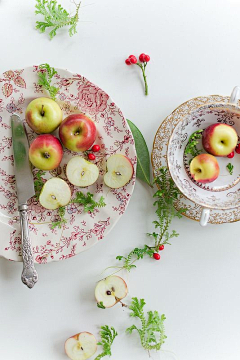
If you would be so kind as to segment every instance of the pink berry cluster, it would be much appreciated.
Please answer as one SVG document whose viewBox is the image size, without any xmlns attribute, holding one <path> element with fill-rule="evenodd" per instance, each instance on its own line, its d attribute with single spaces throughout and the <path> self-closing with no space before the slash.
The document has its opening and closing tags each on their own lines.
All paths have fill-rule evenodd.
<svg viewBox="0 0 240 360">
<path fill-rule="evenodd" d="M 153 255 L 153 258 L 156 260 L 160 260 L 161 257 L 159 253 L 157 252 L 156 251 Z M 164 250 L 164 245 L 160 245 L 159 248 L 160 251 Z"/>
<path fill-rule="evenodd" d="M 95 152 L 95 153 L 100 151 L 100 146 L 98 144 L 94 144 L 96 145 L 93 145 L 90 151 Z M 90 153 L 92 152 L 88 153 L 88 159 L 91 160 L 95 160 L 96 156 L 92 153 Z"/>
<path fill-rule="evenodd" d="M 240 155 L 240 143 L 236 146 L 235 151 L 238 155 L 239 153 Z M 229 158 L 233 158 L 235 154 L 233 150 L 229 155 L 226 156 Z"/>
<path fill-rule="evenodd" d="M 145 71 L 147 64 L 150 60 L 150 56 L 146 54 L 143 53 L 139 55 L 139 61 L 138 61 L 136 56 L 134 55 L 130 55 L 125 61 L 126 64 L 129 65 L 136 65 L 140 67 L 142 71 L 145 87 L 145 95 L 148 95 L 148 87 L 146 75 Z"/>
</svg>

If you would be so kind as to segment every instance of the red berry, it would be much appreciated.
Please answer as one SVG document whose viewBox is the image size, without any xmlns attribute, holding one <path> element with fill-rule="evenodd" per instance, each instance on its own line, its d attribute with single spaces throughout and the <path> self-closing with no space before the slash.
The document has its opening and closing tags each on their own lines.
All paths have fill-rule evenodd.
<svg viewBox="0 0 240 360">
<path fill-rule="evenodd" d="M 92 150 L 94 152 L 99 152 L 100 150 L 100 146 L 98 145 L 93 145 Z"/>
<path fill-rule="evenodd" d="M 137 59 L 134 55 L 130 55 L 129 58 L 129 59 L 132 64 L 136 64 L 137 63 Z"/>
<path fill-rule="evenodd" d="M 236 147 L 235 149 L 236 153 L 240 154 L 240 142 Z"/>
<path fill-rule="evenodd" d="M 88 159 L 91 160 L 95 160 L 95 155 L 91 153 L 88 154 Z"/>
<path fill-rule="evenodd" d="M 160 245 L 159 248 L 160 251 L 164 250 L 164 245 Z"/>
<path fill-rule="evenodd" d="M 145 62 L 149 62 L 150 60 L 150 56 L 149 55 L 145 55 L 144 60 Z"/>
<path fill-rule="evenodd" d="M 145 60 L 145 54 L 143 53 L 139 55 L 139 58 L 140 62 L 144 62 Z"/>
<path fill-rule="evenodd" d="M 125 62 L 127 65 L 131 65 L 132 64 L 130 59 L 129 58 L 125 60 Z"/>
<path fill-rule="evenodd" d="M 233 158 L 235 154 L 234 155 L 234 151 L 232 152 L 228 155 L 226 156 L 229 158 Z"/>
<path fill-rule="evenodd" d="M 154 259 L 156 260 L 160 260 L 160 255 L 158 253 L 154 253 L 153 256 Z"/>
</svg>

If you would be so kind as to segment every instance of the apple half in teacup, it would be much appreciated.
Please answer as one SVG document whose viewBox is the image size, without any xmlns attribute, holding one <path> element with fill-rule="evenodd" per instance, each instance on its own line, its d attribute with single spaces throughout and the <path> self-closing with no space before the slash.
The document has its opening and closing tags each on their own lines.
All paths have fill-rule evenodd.
<svg viewBox="0 0 240 360">
<path fill-rule="evenodd" d="M 190 171 L 192 178 L 196 181 L 200 183 L 209 183 L 214 181 L 218 178 L 220 170 L 219 165 L 217 159 L 213 155 L 207 154 L 201 154 L 193 158 L 190 164 Z"/>
<path fill-rule="evenodd" d="M 121 300 L 127 296 L 128 292 L 127 284 L 126 283 L 121 277 L 117 276 L 113 275 L 115 276 L 110 276 L 103 280 L 99 281 L 95 289 L 95 297 L 98 303 L 102 303 L 102 304 L 105 308 L 109 308 L 113 306 Z"/>
<path fill-rule="evenodd" d="M 96 352 L 97 348 L 97 343 L 96 339 L 93 334 L 92 334 L 88 332 L 82 332 L 80 333 L 75 335 L 67 339 L 65 343 L 65 351 L 68 357 L 72 360 L 85 360 L 90 358 Z"/>
<path fill-rule="evenodd" d="M 84 159 L 84 158 L 80 156 L 76 156 L 71 159 L 70 160 L 67 165 L 66 172 L 67 177 L 70 183 L 76 186 L 82 187 L 86 187 L 95 183 L 98 178 L 99 175 L 99 171 L 98 167 L 94 164 Z"/>
<path fill-rule="evenodd" d="M 133 166 L 130 160 L 125 156 L 121 154 L 116 154 L 109 157 L 106 165 L 107 171 L 104 177 L 104 181 L 107 186 L 111 188 L 116 188 L 114 189 L 120 188 L 126 185 L 131 179 L 133 175 Z"/>
<path fill-rule="evenodd" d="M 226 156 L 230 154 L 237 147 L 238 137 L 237 133 L 233 127 L 229 125 L 221 123 L 217 123 L 209 126 L 203 131 L 202 138 L 202 143 L 205 150 L 209 153 L 216 156 Z"/>
<path fill-rule="evenodd" d="M 69 186 L 65 181 L 61 179 L 56 177 L 50 179 L 44 184 L 39 197 L 39 201 L 42 206 L 47 209 L 52 210 L 56 209 L 62 206 L 66 206 L 69 202 L 71 198 L 71 191 Z"/>
</svg>

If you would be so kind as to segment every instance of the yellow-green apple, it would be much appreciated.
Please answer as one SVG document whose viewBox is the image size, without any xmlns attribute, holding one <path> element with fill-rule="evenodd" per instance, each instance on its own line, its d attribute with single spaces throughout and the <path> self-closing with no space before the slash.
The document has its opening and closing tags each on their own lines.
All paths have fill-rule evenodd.
<svg viewBox="0 0 240 360">
<path fill-rule="evenodd" d="M 238 140 L 238 136 L 235 130 L 232 126 L 225 124 L 218 123 L 208 126 L 204 131 L 202 137 L 202 143 L 205 150 L 211 154 L 217 156 L 226 156 L 232 152 L 235 148 L 237 144 Z"/>
<path fill-rule="evenodd" d="M 54 177 L 50 179 L 44 184 L 39 197 L 39 201 L 40 203 L 44 208 L 53 210 L 58 208 L 62 206 L 66 206 L 69 202 L 71 198 L 71 191 L 69 185 L 63 180 L 59 178 L 55 177 Z"/>
<path fill-rule="evenodd" d="M 103 306 L 107 308 L 114 306 L 114 305 L 127 296 L 128 290 L 126 282 L 121 278 L 121 277 L 113 275 L 115 276 L 110 276 L 98 282 L 95 289 L 95 297 L 98 303 L 102 303 Z"/>
<path fill-rule="evenodd" d="M 85 360 L 89 358 L 96 352 L 97 348 L 97 343 L 96 339 L 93 334 L 92 334 L 88 332 L 82 332 L 80 333 L 75 335 L 67 339 L 65 343 L 65 351 L 68 357 L 72 360 Z"/>
<path fill-rule="evenodd" d="M 217 160 L 213 155 L 207 154 L 201 154 L 193 158 L 190 164 L 190 172 L 193 179 L 200 183 L 208 183 L 212 182 L 218 178 L 220 169 L 219 170 L 219 165 Z"/>
<path fill-rule="evenodd" d="M 42 170 L 52 170 L 58 167 L 62 159 L 63 155 L 63 149 L 59 139 L 50 134 L 43 134 L 45 135 L 40 135 L 34 140 L 30 146 L 29 151 L 29 159 L 32 164 L 36 167 Z"/>
<path fill-rule="evenodd" d="M 84 158 L 80 156 L 76 156 L 72 158 L 71 158 L 68 163 L 67 165 L 66 172 L 67 177 L 70 183 L 76 186 L 82 187 L 86 187 L 95 183 L 98 178 L 99 174 L 99 170 L 97 166 L 94 164 L 84 159 Z"/>
<path fill-rule="evenodd" d="M 27 107 L 25 117 L 26 115 L 26 120 L 28 124 L 36 133 L 41 134 L 50 133 L 54 131 L 59 126 L 62 121 L 62 111 L 57 103 L 53 100 L 49 98 L 40 97 L 35 99 L 29 103 Z"/>
<path fill-rule="evenodd" d="M 82 152 L 87 150 L 91 147 L 94 142 L 96 138 L 97 133 L 95 124 L 90 118 L 83 114 L 73 114 L 65 118 L 61 124 L 59 130 L 59 136 L 64 146 L 68 149 L 75 152 Z"/>
<path fill-rule="evenodd" d="M 104 177 L 104 180 L 105 184 L 111 188 L 118 188 L 122 187 L 128 183 L 131 179 L 133 175 L 133 167 L 131 161 L 125 156 L 121 154 L 116 154 L 111 156 L 110 156 L 107 161 L 106 168 L 107 166 L 107 171 Z"/>
</svg>

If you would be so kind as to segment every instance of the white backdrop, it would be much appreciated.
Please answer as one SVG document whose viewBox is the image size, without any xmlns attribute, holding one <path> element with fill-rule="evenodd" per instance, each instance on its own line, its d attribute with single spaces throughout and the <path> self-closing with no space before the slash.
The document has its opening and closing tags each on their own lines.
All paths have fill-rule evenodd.
<svg viewBox="0 0 240 360">
<path fill-rule="evenodd" d="M 0 0 L 1 72 L 47 62 L 52 66 L 65 68 L 83 75 L 109 93 L 122 110 L 125 116 L 133 121 L 142 130 L 150 149 L 157 129 L 164 118 L 180 104 L 190 98 L 201 95 L 216 94 L 228 95 L 234 86 L 240 84 L 240 0 L 130 0 L 103 0 L 99 1 L 83 0 L 77 36 L 69 38 L 65 30 L 50 42 L 48 36 L 35 31 L 34 0 Z M 116 255 L 126 254 L 133 247 L 144 244 L 147 240 L 145 233 L 152 230 L 152 222 L 155 218 L 151 190 L 137 181 L 133 196 L 126 213 L 111 233 L 95 247 L 67 261 L 37 266 L 40 282 L 30 291 L 20 282 L 21 264 L 0 260 L 0 358 L 6 360 L 66 360 L 63 348 L 64 342 L 67 337 L 81 331 L 87 330 L 96 334 L 100 325 L 107 324 L 114 325 L 120 334 L 112 349 L 114 360 L 143 360 L 148 358 L 146 353 L 141 349 L 137 335 L 126 336 L 123 330 L 133 322 L 120 306 L 104 311 L 97 308 L 94 301 L 94 289 L 96 280 L 103 269 L 113 264 Z M 166 314 L 166 330 L 168 338 L 162 348 L 176 352 L 178 360 L 237 360 L 240 352 L 240 314 L 239 310 L 240 294 L 239 280 L 240 276 L 240 223 L 201 227 L 197 223 L 186 218 L 174 221 L 174 229 L 181 234 L 162 254 L 161 261 L 142 260 L 130 276 L 130 296 L 144 297 L 147 303 L 147 310 L 155 309 Z M 144 97 L 139 68 L 127 67 L 123 62 L 129 54 L 139 55 L 143 51 L 152 57 L 147 69 L 150 96 Z M 63 5 L 74 10 L 74 3 L 61 0 Z"/>
</svg>

